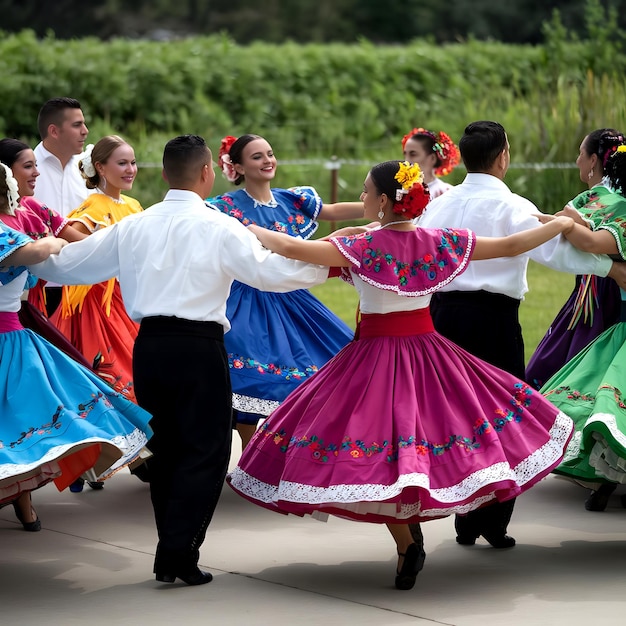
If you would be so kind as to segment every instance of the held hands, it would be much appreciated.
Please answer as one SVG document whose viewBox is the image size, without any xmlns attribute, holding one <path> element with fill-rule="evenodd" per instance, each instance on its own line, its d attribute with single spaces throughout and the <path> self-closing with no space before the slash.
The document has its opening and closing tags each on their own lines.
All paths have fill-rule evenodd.
<svg viewBox="0 0 626 626">
<path fill-rule="evenodd" d="M 251 224 L 246 227 L 251 232 L 252 232 L 266 249 L 270 249 L 270 243 L 272 235 L 280 234 L 273 231 L 271 231 L 255 224 Z"/>
<path fill-rule="evenodd" d="M 556 216 L 565 216 L 573 219 L 575 223 L 585 226 L 588 226 L 578 211 L 572 207 L 567 204 L 562 210 L 556 213 Z"/>
<path fill-rule="evenodd" d="M 49 254 L 58 254 L 63 247 L 69 242 L 61 238 L 53 237 L 47 237 L 42 241 L 45 241 L 48 245 Z"/>
<path fill-rule="evenodd" d="M 538 214 L 534 214 L 535 217 L 539 220 L 541 224 L 546 224 L 555 219 L 554 215 L 540 213 Z"/>
<path fill-rule="evenodd" d="M 560 227 L 559 231 L 563 234 L 566 235 L 574 229 L 575 225 L 575 220 L 570 217 L 563 215 L 556 215 L 552 221 L 556 222 Z"/>
<path fill-rule="evenodd" d="M 557 229 L 557 231 L 566 234 L 573 230 L 576 221 L 570 216 L 565 216 L 560 212 L 555 215 L 545 214 L 534 214 L 543 225 L 554 223 L 554 225 Z"/>
</svg>

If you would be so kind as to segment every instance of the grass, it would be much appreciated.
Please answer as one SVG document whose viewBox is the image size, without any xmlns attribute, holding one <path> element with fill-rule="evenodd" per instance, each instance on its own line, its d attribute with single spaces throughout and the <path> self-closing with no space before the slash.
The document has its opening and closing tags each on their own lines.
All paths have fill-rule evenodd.
<svg viewBox="0 0 626 626">
<path fill-rule="evenodd" d="M 520 308 L 520 317 L 525 343 L 525 357 L 527 362 L 552 321 L 568 297 L 574 285 L 574 276 L 549 269 L 532 261 L 529 264 L 528 276 L 529 290 Z M 352 328 L 355 328 L 355 317 L 358 300 L 356 290 L 342 280 L 333 279 L 312 289 L 315 296 Z"/>
</svg>

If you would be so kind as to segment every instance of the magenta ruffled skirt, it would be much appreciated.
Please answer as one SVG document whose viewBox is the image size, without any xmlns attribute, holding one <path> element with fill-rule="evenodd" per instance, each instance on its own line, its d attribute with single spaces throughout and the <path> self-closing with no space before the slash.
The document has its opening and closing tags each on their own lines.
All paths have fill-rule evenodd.
<svg viewBox="0 0 626 626">
<path fill-rule="evenodd" d="M 298 515 L 320 512 L 368 522 L 417 522 L 470 511 L 494 501 L 505 501 L 523 493 L 559 465 L 573 431 L 573 422 L 527 384 L 473 356 L 434 331 L 427 310 L 363 316 L 358 337 L 285 400 L 261 426 L 228 478 L 229 485 L 244 497 L 265 508 Z"/>
</svg>

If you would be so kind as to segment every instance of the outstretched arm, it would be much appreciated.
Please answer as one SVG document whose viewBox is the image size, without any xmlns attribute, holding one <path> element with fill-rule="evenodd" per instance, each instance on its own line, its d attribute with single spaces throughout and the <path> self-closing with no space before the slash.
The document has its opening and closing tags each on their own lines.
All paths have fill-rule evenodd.
<svg viewBox="0 0 626 626">
<path fill-rule="evenodd" d="M 259 239 L 264 247 L 285 257 L 324 266 L 335 267 L 348 267 L 350 263 L 337 249 L 333 244 L 328 241 L 321 240 L 309 241 L 266 229 L 252 224 L 248 229 Z"/>
<path fill-rule="evenodd" d="M 608 230 L 602 229 L 594 231 L 590 230 L 586 225 L 575 224 L 573 229 L 564 235 L 576 248 L 586 252 L 600 254 L 618 254 L 619 252 L 615 238 Z"/>
<path fill-rule="evenodd" d="M 516 256 L 526 252 L 544 243 L 560 233 L 566 233 L 575 227 L 572 218 L 562 216 L 553 219 L 539 227 L 526 230 L 504 237 L 477 237 L 472 260 L 480 260 L 501 257 L 507 257 Z"/>
<path fill-rule="evenodd" d="M 540 220 L 544 224 L 561 216 L 571 217 L 574 221 L 574 227 L 565 234 L 566 238 L 577 248 L 585 252 L 599 254 L 618 254 L 617 244 L 612 234 L 603 228 L 595 231 L 591 230 L 578 211 L 571 207 L 567 206 L 562 210 L 555 214 L 555 216 L 541 215 L 537 216 Z"/>
<path fill-rule="evenodd" d="M 41 262 L 48 258 L 52 254 L 56 254 L 68 243 L 63 239 L 52 237 L 46 237 L 26 244 L 17 249 L 0 263 L 0 266 L 6 267 L 15 266 L 29 265 Z"/>
<path fill-rule="evenodd" d="M 339 221 L 357 219 L 362 219 L 364 216 L 364 206 L 362 202 L 338 202 L 340 203 L 328 204 L 323 204 L 322 208 L 318 216 L 320 220 Z"/>
<path fill-rule="evenodd" d="M 359 234 L 366 232 L 380 226 L 380 222 L 373 222 L 367 225 L 357 226 L 350 226 L 338 229 L 334 231 L 325 237 L 321 238 L 323 240 L 327 240 L 333 237 L 343 237 L 352 235 Z"/>
<path fill-rule="evenodd" d="M 78 222 L 72 222 L 74 223 L 69 223 L 60 231 L 58 236 L 64 239 L 69 242 L 73 242 L 78 241 L 83 239 L 91 234 L 88 230 L 82 223 Z"/>
</svg>

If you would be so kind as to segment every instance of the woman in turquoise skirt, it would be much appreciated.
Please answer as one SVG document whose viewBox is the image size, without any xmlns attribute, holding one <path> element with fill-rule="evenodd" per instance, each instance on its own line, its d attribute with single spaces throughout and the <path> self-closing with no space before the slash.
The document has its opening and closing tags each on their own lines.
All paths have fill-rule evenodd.
<svg viewBox="0 0 626 626">
<path fill-rule="evenodd" d="M 59 251 L 66 242 L 60 238 L 46 237 L 37 241 L 0 223 L 0 417 L 0 506 L 12 503 L 17 516 L 26 530 L 39 530 L 40 523 L 31 503 L 30 492 L 53 480 L 59 490 L 67 487 L 86 470 L 94 468 L 99 480 L 103 480 L 138 458 L 151 434 L 149 424 L 150 414 L 117 393 L 97 376 L 31 330 L 24 329 L 19 321 L 20 297 L 27 285 L 35 284 L 25 265 L 39 262 Z M 0 203 L 17 204 L 17 185 L 8 168 L 0 163 Z"/>
<path fill-rule="evenodd" d="M 626 292 L 621 289 L 622 313 L 619 321 L 605 331 L 550 378 L 540 390 L 555 405 L 574 419 L 577 431 L 562 462 L 554 472 L 584 482 L 613 484 L 626 483 L 626 403 L 624 377 L 626 361 Z M 569 215 L 577 221 L 575 228 L 565 236 L 577 247 L 588 252 L 608 254 L 619 260 L 626 260 L 626 144 L 615 146 L 606 163 L 607 176 L 613 193 L 603 195 L 594 206 L 587 205 L 577 210 L 568 206 L 560 214 Z"/>
</svg>

